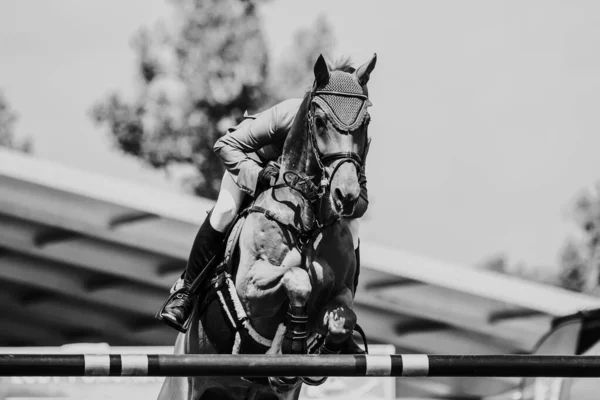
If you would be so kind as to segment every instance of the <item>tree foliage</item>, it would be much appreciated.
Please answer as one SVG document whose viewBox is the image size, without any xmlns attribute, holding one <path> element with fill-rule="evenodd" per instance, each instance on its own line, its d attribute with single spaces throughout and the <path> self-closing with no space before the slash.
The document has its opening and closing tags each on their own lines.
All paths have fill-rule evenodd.
<svg viewBox="0 0 600 400">
<path fill-rule="evenodd" d="M 32 143 L 30 138 L 19 139 L 16 135 L 15 130 L 15 126 L 18 119 L 16 112 L 11 107 L 5 95 L 0 90 L 0 146 L 7 147 L 29 153 L 32 149 Z"/>
<path fill-rule="evenodd" d="M 569 237 L 558 253 L 558 270 L 547 268 L 534 268 L 524 264 L 510 265 L 504 255 L 497 255 L 489 258 L 480 264 L 482 268 L 515 276 L 534 281 L 558 286 L 568 290 L 596 295 L 600 295 L 599 283 L 600 267 L 600 183 L 593 188 L 578 195 L 572 207 L 572 216 L 579 230 L 579 237 Z"/>
<path fill-rule="evenodd" d="M 313 63 L 319 53 L 329 53 L 333 45 L 331 30 L 325 19 L 319 18 L 314 25 L 296 34 L 293 45 L 294 51 L 287 52 L 288 58 L 271 69 L 270 55 L 262 30 L 256 1 L 244 0 L 172 0 L 176 18 L 170 23 L 158 24 L 152 28 L 142 27 L 134 37 L 133 46 L 137 59 L 138 90 L 133 100 L 127 100 L 115 92 L 97 102 L 92 108 L 91 117 L 99 124 L 107 127 L 117 148 L 155 168 L 167 168 L 174 165 L 195 165 L 195 173 L 186 180 L 186 184 L 194 193 L 211 198 L 216 198 L 224 169 L 212 150 L 215 141 L 240 119 L 245 111 L 252 113 L 263 109 L 289 96 L 299 96 L 309 81 Z"/>
<path fill-rule="evenodd" d="M 553 285 L 557 285 L 557 277 L 548 268 L 530 265 L 523 262 L 510 263 L 507 256 L 503 254 L 499 254 L 490 257 L 484 260 L 479 266 L 481 268 L 492 271 L 521 278 L 527 280 Z"/>
<path fill-rule="evenodd" d="M 577 243 L 572 239 L 567 241 L 561 252 L 560 257 L 559 285 L 566 289 L 579 292 L 584 292 L 588 284 L 589 276 L 589 263 L 586 259 Z"/>
<path fill-rule="evenodd" d="M 563 249 L 561 261 L 561 286 L 573 290 L 591 293 L 598 292 L 597 288 L 600 282 L 598 278 L 600 266 L 600 184 L 596 184 L 596 186 L 579 194 L 573 207 L 573 216 L 580 232 L 579 240 L 571 239 Z"/>
</svg>

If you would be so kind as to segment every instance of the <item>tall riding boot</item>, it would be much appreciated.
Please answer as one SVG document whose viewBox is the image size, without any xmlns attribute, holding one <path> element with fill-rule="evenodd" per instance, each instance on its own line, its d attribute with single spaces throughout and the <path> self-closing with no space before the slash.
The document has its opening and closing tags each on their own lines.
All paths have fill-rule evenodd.
<svg viewBox="0 0 600 400">
<path fill-rule="evenodd" d="M 359 346 L 354 339 L 354 338 L 351 334 L 346 340 L 343 344 L 343 348 L 341 352 L 345 354 L 365 354 L 366 352 L 361 348 Z M 356 268 L 354 278 L 353 297 L 355 294 L 358 286 L 360 271 L 360 240 L 359 244 L 355 250 Z M 365 349 L 367 344 L 365 342 Z"/>
<path fill-rule="evenodd" d="M 160 315 L 165 321 L 169 325 L 182 332 L 186 331 L 183 326 L 189 317 L 193 304 L 189 289 L 198 275 L 203 271 L 215 255 L 220 251 L 225 234 L 214 229 L 210 223 L 210 219 L 211 213 L 209 213 L 200 228 L 197 234 L 192 247 L 184 274 L 184 286 L 175 295 L 171 297 Z"/>
</svg>

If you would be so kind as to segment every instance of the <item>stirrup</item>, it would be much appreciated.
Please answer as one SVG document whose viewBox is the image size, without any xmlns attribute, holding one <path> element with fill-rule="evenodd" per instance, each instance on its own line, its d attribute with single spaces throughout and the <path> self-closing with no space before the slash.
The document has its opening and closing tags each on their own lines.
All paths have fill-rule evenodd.
<svg viewBox="0 0 600 400">
<path fill-rule="evenodd" d="M 187 319 L 182 325 L 180 325 L 170 320 L 163 317 L 162 315 L 164 311 L 167 304 L 180 293 L 189 288 L 183 287 L 171 293 L 155 315 L 155 318 L 163 322 L 169 326 L 173 328 L 182 333 L 186 333 L 189 328 L 191 324 L 191 316 L 193 315 L 196 305 L 196 301 L 189 299 L 192 301 L 192 307 Z M 190 298 L 193 296 L 190 293 Z"/>
</svg>

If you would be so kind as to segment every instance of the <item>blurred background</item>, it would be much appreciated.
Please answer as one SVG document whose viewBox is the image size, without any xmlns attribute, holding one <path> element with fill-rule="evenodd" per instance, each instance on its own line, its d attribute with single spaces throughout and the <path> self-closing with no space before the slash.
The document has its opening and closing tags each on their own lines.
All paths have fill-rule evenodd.
<svg viewBox="0 0 600 400">
<path fill-rule="evenodd" d="M 380 292 L 364 300 L 362 315 L 381 325 L 395 317 L 390 336 L 375 337 L 373 342 L 426 352 L 461 350 L 453 340 L 440 349 L 439 330 L 478 341 L 482 347 L 465 344 L 465 352 L 526 352 L 547 328 L 548 318 L 565 310 L 537 307 L 520 284 L 534 284 L 550 298 L 571 298 L 576 306 L 598 304 L 599 231 L 600 127 L 600 3 L 593 1 L 391 1 L 179 0 L 77 1 L 5 0 L 0 3 L 0 145 L 6 149 L 0 152 L 0 288 L 5 315 L 24 318 L 0 318 L 0 345 L 50 346 L 86 341 L 125 345 L 171 345 L 174 332 L 157 326 L 151 315 L 184 265 L 194 233 L 217 195 L 223 168 L 211 149 L 214 142 L 246 112 L 255 113 L 288 98 L 301 97 L 312 82 L 312 65 L 321 52 L 330 60 L 348 56 L 358 66 L 376 52 L 379 59 L 369 85 L 372 103 L 370 133 L 373 139 L 367 164 L 370 205 L 361 228 L 366 245 L 366 289 L 388 289 L 385 307 Z M 526 342 L 512 319 L 504 337 L 495 338 L 488 313 L 478 329 L 473 315 L 457 308 L 476 304 L 487 310 L 505 306 L 529 328 Z M 438 270 L 455 277 L 452 267 L 473 272 L 461 287 L 423 276 Z M 514 305 L 501 295 L 482 298 L 484 283 L 514 292 Z M 441 302 L 429 306 L 403 290 L 421 290 L 419 299 L 430 299 L 434 290 Z M 397 317 L 419 323 L 398 328 Z M 452 310 L 443 307 L 449 296 L 458 299 Z M 430 342 L 423 342 L 423 332 L 435 333 Z M 94 314 L 96 323 L 77 324 Z M 411 328 L 418 339 L 406 339 Z M 387 254 L 386 262 L 373 256 Z"/>
</svg>

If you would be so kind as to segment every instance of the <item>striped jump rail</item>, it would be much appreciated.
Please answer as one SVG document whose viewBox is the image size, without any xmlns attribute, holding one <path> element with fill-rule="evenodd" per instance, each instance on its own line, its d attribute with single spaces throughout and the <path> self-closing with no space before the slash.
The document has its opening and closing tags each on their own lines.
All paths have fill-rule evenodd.
<svg viewBox="0 0 600 400">
<path fill-rule="evenodd" d="M 493 355 L 425 355 L 419 354 L 397 355 L 187 355 L 94 354 L 0 354 L 0 376 L 216 376 L 323 376 L 358 377 L 364 376 L 465 377 L 600 377 L 600 356 Z"/>
</svg>

